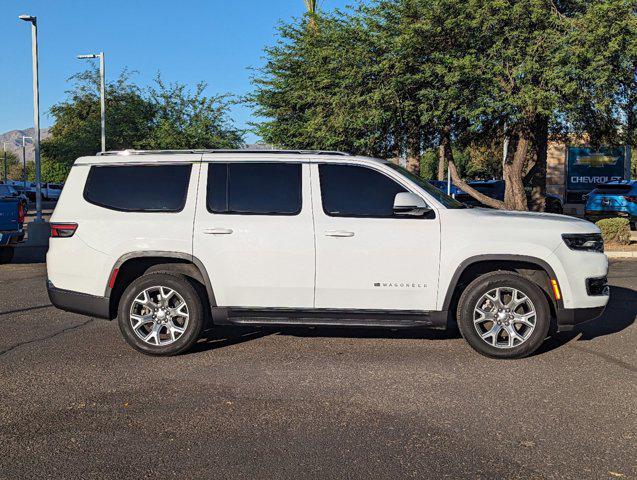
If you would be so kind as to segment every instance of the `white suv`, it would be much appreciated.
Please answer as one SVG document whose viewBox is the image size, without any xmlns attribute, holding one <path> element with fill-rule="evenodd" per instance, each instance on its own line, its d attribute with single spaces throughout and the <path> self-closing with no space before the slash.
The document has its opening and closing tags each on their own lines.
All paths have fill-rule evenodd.
<svg viewBox="0 0 637 480">
<path fill-rule="evenodd" d="M 389 162 L 331 152 L 303 151 L 122 151 L 77 159 L 51 219 L 51 236 L 47 258 L 49 297 L 61 309 L 109 319 L 117 317 L 122 334 L 131 346 L 150 355 L 173 355 L 191 348 L 205 327 L 217 325 L 328 325 L 367 327 L 445 328 L 455 320 L 465 340 L 481 354 L 501 358 L 520 358 L 534 352 L 552 331 L 572 329 L 578 323 L 598 317 L 608 302 L 607 262 L 599 229 L 587 221 L 551 214 L 470 209 L 400 167 Z"/>
</svg>

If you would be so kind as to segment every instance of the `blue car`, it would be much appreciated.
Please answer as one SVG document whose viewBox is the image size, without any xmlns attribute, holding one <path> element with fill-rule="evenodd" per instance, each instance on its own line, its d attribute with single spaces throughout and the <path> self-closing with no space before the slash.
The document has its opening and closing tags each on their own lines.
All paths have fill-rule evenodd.
<svg viewBox="0 0 637 480">
<path fill-rule="evenodd" d="M 597 185 L 596 188 L 587 195 L 585 210 L 586 219 L 592 221 L 596 221 L 603 218 L 618 217 L 628 218 L 631 224 L 631 228 L 635 230 L 635 223 L 637 220 L 637 180 L 622 180 L 620 181 L 612 181 L 602 184 Z"/>
</svg>

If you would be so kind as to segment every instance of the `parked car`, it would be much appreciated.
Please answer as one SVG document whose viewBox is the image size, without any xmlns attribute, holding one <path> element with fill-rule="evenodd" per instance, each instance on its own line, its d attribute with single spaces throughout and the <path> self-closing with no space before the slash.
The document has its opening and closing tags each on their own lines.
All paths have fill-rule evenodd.
<svg viewBox="0 0 637 480">
<path fill-rule="evenodd" d="M 46 200 L 55 200 L 59 199 L 63 186 L 58 183 L 43 183 L 41 189 L 42 198 Z"/>
<path fill-rule="evenodd" d="M 197 340 L 205 325 L 332 325 L 353 327 L 446 328 L 451 318 L 456 318 L 463 337 L 476 351 L 494 358 L 517 358 L 531 354 L 543 343 L 552 325 L 561 332 L 600 315 L 608 302 L 607 261 L 599 228 L 587 221 L 553 214 L 470 209 L 397 165 L 384 161 L 329 152 L 269 151 L 142 152 L 130 151 L 80 158 L 74 163 L 51 220 L 51 236 L 47 258 L 48 290 L 52 303 L 61 309 L 109 319 L 117 318 L 124 338 L 135 349 L 151 355 L 172 355 L 188 350 Z"/>
<path fill-rule="evenodd" d="M 501 180 L 489 180 L 487 181 L 471 181 L 467 183 L 479 192 L 491 198 L 503 201 L 504 200 L 505 182 Z M 484 207 L 486 206 L 462 190 L 460 190 L 455 196 L 456 199 L 468 205 L 476 207 Z"/>
<path fill-rule="evenodd" d="M 18 192 L 12 185 L 6 184 L 0 184 L 0 198 L 14 198 L 19 200 L 22 206 L 23 212 L 26 214 L 28 211 L 28 200 L 27 196 L 23 194 Z"/>
<path fill-rule="evenodd" d="M 485 195 L 498 200 L 504 201 L 505 183 L 503 180 L 487 180 L 485 181 L 471 181 L 467 183 L 479 192 Z M 491 208 L 485 205 L 467 193 L 452 185 L 452 195 L 458 200 L 469 206 Z M 563 205 L 562 200 L 559 196 L 551 194 L 545 194 L 545 212 L 563 214 Z M 443 181 L 429 181 L 442 191 L 447 191 L 447 182 Z M 531 193 L 529 189 L 526 193 L 529 200 Z"/>
<path fill-rule="evenodd" d="M 595 189 L 586 196 L 585 215 L 587 219 L 594 222 L 602 218 L 621 217 L 629 219 L 632 228 L 634 231 L 637 220 L 637 180 L 619 180 L 597 185 Z"/>
<path fill-rule="evenodd" d="M 0 264 L 10 262 L 14 255 L 14 249 L 15 245 L 24 239 L 24 232 L 23 227 L 25 215 L 20 199 L 11 197 L 0 197 Z"/>
<path fill-rule="evenodd" d="M 31 182 L 26 182 L 19 180 L 8 180 L 6 183 L 14 187 L 19 193 L 24 195 L 29 201 L 35 201 L 36 193 L 35 194 L 36 188 L 35 183 Z"/>
</svg>

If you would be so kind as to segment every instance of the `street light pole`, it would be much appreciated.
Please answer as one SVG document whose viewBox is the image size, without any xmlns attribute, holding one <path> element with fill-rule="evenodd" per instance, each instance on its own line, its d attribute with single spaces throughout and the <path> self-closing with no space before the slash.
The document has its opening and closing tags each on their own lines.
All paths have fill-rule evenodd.
<svg viewBox="0 0 637 480">
<path fill-rule="evenodd" d="M 33 88 L 34 108 L 34 138 L 35 160 L 36 203 L 36 215 L 35 222 L 42 222 L 41 181 L 40 143 L 39 108 L 39 81 L 38 58 L 37 27 L 37 17 L 28 15 L 20 15 L 19 19 L 26 21 L 31 23 L 32 41 Z"/>
<path fill-rule="evenodd" d="M 8 168 L 7 151 L 6 146 L 8 142 L 3 142 L 4 158 L 4 181 L 6 184 L 8 177 Z"/>
<path fill-rule="evenodd" d="M 106 136 L 105 132 L 106 128 L 105 123 L 105 56 L 103 51 L 98 54 L 92 54 L 78 55 L 77 58 L 80 59 L 87 59 L 100 58 L 100 96 L 101 118 L 101 151 L 104 152 L 106 151 Z"/>
<path fill-rule="evenodd" d="M 27 195 L 27 185 L 26 187 L 27 181 L 26 158 L 26 139 L 31 139 L 29 140 L 33 141 L 33 138 L 28 136 L 23 136 L 22 139 L 22 148 L 23 170 L 23 180 L 24 194 Z"/>
</svg>

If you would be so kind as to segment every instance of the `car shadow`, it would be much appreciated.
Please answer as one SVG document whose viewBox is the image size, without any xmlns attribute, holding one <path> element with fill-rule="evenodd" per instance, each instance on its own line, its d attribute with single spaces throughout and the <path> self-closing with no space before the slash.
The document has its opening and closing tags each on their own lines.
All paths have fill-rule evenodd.
<svg viewBox="0 0 637 480">
<path fill-rule="evenodd" d="M 545 353 L 560 347 L 578 337 L 578 341 L 588 341 L 603 336 L 614 334 L 624 330 L 635 322 L 637 315 L 637 291 L 628 288 L 616 286 L 611 286 L 611 293 L 609 302 L 603 314 L 598 318 L 575 327 L 574 331 L 557 333 L 545 341 L 543 345 L 536 351 L 535 355 Z"/>
<path fill-rule="evenodd" d="M 440 330 L 432 330 L 419 328 L 407 329 L 395 329 L 383 327 L 372 328 L 358 327 L 306 326 L 218 326 L 205 331 L 202 336 L 189 353 L 196 353 L 239 344 L 272 335 L 278 335 L 311 338 L 332 338 L 405 339 L 440 340 L 462 338 L 456 329 Z"/>
<path fill-rule="evenodd" d="M 319 326 L 314 327 L 304 326 L 264 326 L 260 327 L 220 326 L 207 330 L 190 352 L 195 353 L 239 344 L 272 335 L 282 335 L 311 338 L 403 339 L 446 340 L 461 338 L 455 322 L 451 322 L 447 330 L 434 330 L 418 328 L 405 329 Z M 634 323 L 637 315 L 637 290 L 612 285 L 609 304 L 601 317 L 581 325 L 570 332 L 557 333 L 546 340 L 533 356 L 540 355 L 561 347 L 572 340 L 583 341 L 591 340 L 598 337 L 615 334 L 627 328 Z"/>
<path fill-rule="evenodd" d="M 461 337 L 459 331 L 453 328 L 445 330 L 438 330 L 422 328 L 396 328 L 396 329 L 385 327 L 350 327 L 344 326 L 340 327 L 324 326 L 309 327 L 297 326 L 285 326 L 287 327 L 277 329 L 277 334 L 301 337 L 334 338 L 388 339 L 411 339 L 434 340 L 444 340 L 457 338 Z"/>
<path fill-rule="evenodd" d="M 218 326 L 210 329 L 205 330 L 198 342 L 187 352 L 190 354 L 231 346 L 255 340 L 278 332 L 274 329 L 254 327 L 228 326 Z"/>
</svg>

